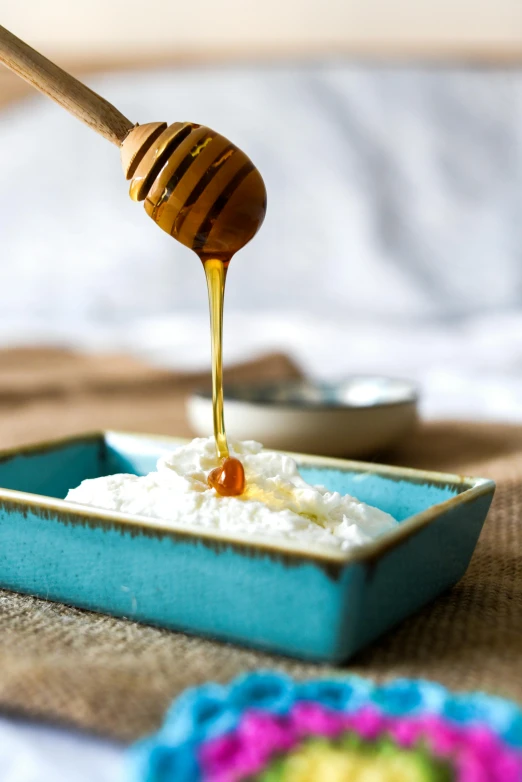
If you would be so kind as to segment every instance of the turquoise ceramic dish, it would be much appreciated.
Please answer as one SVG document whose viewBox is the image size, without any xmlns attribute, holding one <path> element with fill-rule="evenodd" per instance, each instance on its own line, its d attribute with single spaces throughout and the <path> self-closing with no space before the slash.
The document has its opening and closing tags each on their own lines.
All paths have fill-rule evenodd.
<svg viewBox="0 0 522 782">
<path fill-rule="evenodd" d="M 310 659 L 341 662 L 457 582 L 467 568 L 495 491 L 492 481 L 308 456 L 295 455 L 305 479 L 351 495 L 391 513 L 401 522 L 393 531 L 354 553 L 315 554 L 289 542 L 276 543 L 182 528 L 166 529 L 150 519 L 79 506 L 62 500 L 68 490 L 85 479 L 120 472 L 143 474 L 153 469 L 159 456 L 180 444 L 181 440 L 108 432 L 0 453 L 0 587 L 131 619 Z"/>
</svg>

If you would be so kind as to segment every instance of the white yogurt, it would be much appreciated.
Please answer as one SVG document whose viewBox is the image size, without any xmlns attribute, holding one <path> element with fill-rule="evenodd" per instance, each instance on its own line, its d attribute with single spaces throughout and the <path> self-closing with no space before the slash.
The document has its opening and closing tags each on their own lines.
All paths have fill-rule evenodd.
<svg viewBox="0 0 522 782">
<path fill-rule="evenodd" d="M 309 485 L 299 474 L 295 461 L 288 456 L 263 449 L 259 443 L 252 441 L 234 443 L 230 450 L 231 455 L 240 459 L 245 469 L 246 491 L 239 497 L 222 497 L 207 486 L 207 474 L 218 465 L 214 438 L 197 438 L 158 461 L 156 471 L 143 477 L 121 474 L 83 481 L 79 487 L 70 490 L 66 499 L 77 503 L 156 519 L 166 526 L 198 527 L 241 535 L 291 540 L 315 547 L 346 551 L 372 540 L 397 525 L 393 517 L 350 496 L 328 491 L 324 487 Z"/>
</svg>

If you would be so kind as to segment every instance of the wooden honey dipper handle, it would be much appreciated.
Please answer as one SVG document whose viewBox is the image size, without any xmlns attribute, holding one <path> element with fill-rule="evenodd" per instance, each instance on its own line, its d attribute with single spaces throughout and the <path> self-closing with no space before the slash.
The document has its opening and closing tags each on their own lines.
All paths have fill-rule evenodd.
<svg viewBox="0 0 522 782">
<path fill-rule="evenodd" d="M 37 89 L 50 97 L 76 117 L 113 143 L 119 146 L 126 137 L 134 125 L 107 101 L 19 39 L 0 25 L 0 61 Z"/>
<path fill-rule="evenodd" d="M 131 179 L 130 196 L 137 201 L 144 201 L 146 211 L 156 224 L 184 245 L 194 250 L 202 260 L 209 257 L 225 263 L 254 236 L 263 222 L 266 210 L 266 189 L 261 175 L 247 156 L 226 138 L 208 128 L 192 122 L 176 122 L 169 126 L 164 122 L 152 122 L 142 125 L 132 123 L 108 102 L 1 26 L 0 27 L 0 62 L 120 148 L 123 169 L 127 179 Z"/>
</svg>

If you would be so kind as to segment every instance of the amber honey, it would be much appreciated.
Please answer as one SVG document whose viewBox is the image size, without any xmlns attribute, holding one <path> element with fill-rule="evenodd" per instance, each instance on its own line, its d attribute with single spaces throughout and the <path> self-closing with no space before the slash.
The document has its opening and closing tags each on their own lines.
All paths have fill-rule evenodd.
<svg viewBox="0 0 522 782">
<path fill-rule="evenodd" d="M 223 389 L 222 354 L 223 326 L 224 296 L 227 269 L 224 263 L 217 259 L 211 259 L 204 262 L 204 266 L 207 282 L 209 300 L 211 336 L 212 376 L 213 422 L 218 458 L 224 459 L 229 457 L 229 452 L 225 429 L 224 416 Z"/>
<path fill-rule="evenodd" d="M 245 486 L 245 477 L 243 465 L 237 458 L 229 457 L 223 460 L 221 465 L 210 472 L 208 476 L 208 485 L 216 490 L 216 492 L 223 496 L 236 496 L 243 493 Z"/>
<path fill-rule="evenodd" d="M 211 340 L 212 382 L 213 416 L 213 424 L 217 453 L 221 465 L 210 473 L 208 477 L 209 486 L 224 496 L 232 496 L 242 494 L 245 483 L 243 466 L 237 459 L 230 457 L 224 421 L 223 380 L 222 357 L 224 300 L 225 286 L 228 265 L 228 261 L 215 258 L 202 258 L 207 281 L 210 315 Z"/>
</svg>

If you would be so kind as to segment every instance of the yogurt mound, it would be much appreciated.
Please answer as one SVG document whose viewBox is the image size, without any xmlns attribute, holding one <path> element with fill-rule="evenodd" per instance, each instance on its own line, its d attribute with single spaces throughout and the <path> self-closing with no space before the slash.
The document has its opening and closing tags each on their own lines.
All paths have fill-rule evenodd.
<svg viewBox="0 0 522 782">
<path fill-rule="evenodd" d="M 370 541 L 396 526 L 397 522 L 392 516 L 353 497 L 308 484 L 299 474 L 296 462 L 289 456 L 263 449 L 261 444 L 251 441 L 233 443 L 229 454 L 241 460 L 245 470 L 246 490 L 241 496 L 221 497 L 207 485 L 207 474 L 218 465 L 214 438 L 197 438 L 158 460 L 156 471 L 142 477 L 128 474 L 119 474 L 83 481 L 80 486 L 69 491 L 66 500 L 89 506 L 157 519 L 167 527 L 172 525 L 222 531 L 240 535 L 290 540 L 315 547 L 347 551 Z"/>
</svg>

